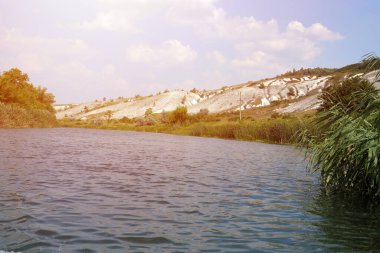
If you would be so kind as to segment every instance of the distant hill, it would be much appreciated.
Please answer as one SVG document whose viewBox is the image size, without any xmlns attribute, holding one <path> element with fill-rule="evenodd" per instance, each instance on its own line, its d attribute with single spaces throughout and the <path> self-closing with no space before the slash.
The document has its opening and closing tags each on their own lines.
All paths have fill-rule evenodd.
<svg viewBox="0 0 380 253">
<path fill-rule="evenodd" d="M 57 119 L 69 118 L 78 119 L 104 119 L 110 116 L 115 119 L 120 119 L 124 117 L 132 118 L 143 117 L 147 110 L 151 109 L 153 113 L 159 113 L 171 111 L 180 106 L 186 106 L 189 113 L 195 114 L 206 108 L 210 113 L 216 113 L 234 111 L 241 109 L 246 110 L 270 105 L 279 101 L 289 101 L 289 105 L 277 111 L 281 113 L 285 113 L 315 109 L 319 106 L 318 96 L 323 88 L 333 82 L 336 82 L 352 76 L 363 76 L 364 78 L 373 79 L 374 73 L 364 74 L 365 67 L 364 63 L 357 63 L 338 69 L 321 68 L 293 70 L 273 78 L 268 78 L 256 81 L 249 81 L 245 83 L 222 87 L 214 90 L 199 90 L 193 89 L 189 91 L 181 90 L 163 91 L 151 96 L 138 96 L 126 98 L 120 97 L 116 99 L 97 101 L 86 103 L 62 105 L 55 105 Z"/>
</svg>

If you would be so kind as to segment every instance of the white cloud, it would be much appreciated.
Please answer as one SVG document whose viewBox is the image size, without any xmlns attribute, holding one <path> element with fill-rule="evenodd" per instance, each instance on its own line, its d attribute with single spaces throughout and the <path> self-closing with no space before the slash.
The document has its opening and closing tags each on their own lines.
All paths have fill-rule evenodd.
<svg viewBox="0 0 380 253">
<path fill-rule="evenodd" d="M 134 18 L 128 16 L 124 11 L 116 10 L 112 10 L 105 12 L 99 13 L 94 20 L 90 21 L 85 21 L 77 25 L 78 28 L 89 30 L 95 30 L 100 29 L 112 31 L 121 31 L 136 32 L 137 30 L 134 23 Z"/>
<path fill-rule="evenodd" d="M 107 77 L 110 76 L 114 75 L 116 71 L 115 67 L 113 66 L 115 65 L 109 64 L 105 64 L 107 65 L 103 66 L 102 71 L 101 70 L 102 75 Z"/>
<path fill-rule="evenodd" d="M 1 67 L 7 67 L 3 65 L 11 65 L 19 67 L 28 72 L 39 72 L 50 69 L 55 65 L 57 65 L 57 61 L 62 62 L 84 61 L 96 53 L 82 40 L 78 39 L 54 38 L 25 35 L 14 29 L 8 30 L 0 30 L 0 50 L 2 53 L 4 62 L 3 62 Z"/>
<path fill-rule="evenodd" d="M 330 41 L 342 39 L 343 37 L 341 34 L 330 31 L 328 28 L 319 23 L 315 23 L 307 29 L 307 34 L 319 40 Z"/>
<path fill-rule="evenodd" d="M 26 34 L 14 29 L 0 29 L 0 62 L 0 71 L 4 71 L 14 67 L 18 68 L 28 74 L 34 84 L 41 85 L 46 87 L 57 96 L 57 101 L 64 101 L 68 102 L 83 101 L 83 94 L 89 95 L 96 97 L 96 92 L 102 89 L 104 94 L 111 91 L 123 91 L 123 95 L 128 88 L 126 80 L 117 74 L 113 65 L 105 65 L 99 72 L 89 63 L 99 53 L 82 40 L 78 39 L 74 39 L 38 36 Z"/>
<path fill-rule="evenodd" d="M 298 21 L 293 21 L 288 24 L 287 29 L 290 31 L 294 31 L 301 32 L 301 33 L 305 32 L 306 29 L 302 23 Z"/>
<path fill-rule="evenodd" d="M 311 60 L 318 56 L 322 51 L 322 42 L 343 39 L 342 35 L 319 23 L 306 26 L 299 21 L 291 21 L 285 30 L 281 30 L 276 20 L 272 19 L 265 21 L 259 20 L 252 16 L 245 16 L 229 15 L 224 9 L 217 6 L 217 0 L 190 0 L 186 1 L 168 0 L 151 1 L 147 0 L 132 0 L 128 1 L 118 0 L 98 0 L 100 11 L 94 19 L 80 24 L 84 28 L 110 30 L 123 32 L 127 31 L 144 33 L 140 26 L 149 27 L 149 22 L 145 23 L 146 19 L 155 20 L 154 29 L 168 30 L 178 28 L 195 34 L 198 39 L 212 40 L 214 42 L 229 43 L 234 49 L 249 44 L 245 51 L 239 49 L 234 58 L 235 63 L 250 57 L 256 52 L 263 52 L 275 60 L 289 58 L 295 61 L 301 62 Z M 143 43 L 127 49 L 127 58 L 133 62 L 142 62 L 149 63 L 154 62 L 164 64 L 164 60 L 158 60 L 159 55 L 167 56 L 167 62 L 183 62 L 190 58 L 195 58 L 187 56 L 188 49 L 182 51 L 184 60 L 182 61 L 170 54 L 171 49 L 150 46 Z M 227 61 L 221 52 L 211 52 L 206 55 L 208 59 L 220 64 Z"/>
<path fill-rule="evenodd" d="M 55 65 L 52 68 L 53 73 L 60 76 L 74 76 L 76 77 L 81 76 L 81 79 L 86 80 L 84 79 L 90 78 L 93 74 L 93 73 L 86 65 L 81 62 L 75 61 L 71 61 L 67 62 Z"/>
<path fill-rule="evenodd" d="M 224 11 L 221 9 L 215 9 L 215 0 L 188 0 L 184 1 L 172 0 L 157 0 L 153 1 L 149 0 L 98 0 L 97 3 L 99 11 L 93 19 L 87 20 L 75 25 L 77 28 L 89 30 L 102 30 L 126 32 L 131 32 L 142 31 L 139 27 L 139 21 L 144 20 L 144 18 L 154 16 L 160 23 L 164 20 L 170 20 L 181 21 L 182 24 L 188 22 L 192 23 L 199 18 L 202 18 L 212 12 L 214 16 L 224 15 Z"/>
<path fill-rule="evenodd" d="M 161 46 L 157 47 L 152 47 L 148 45 L 136 45 L 128 47 L 126 51 L 127 60 L 131 62 L 142 63 L 153 63 L 161 65 L 168 65 L 178 63 L 182 63 L 191 62 L 195 60 L 197 56 L 197 52 L 188 45 L 183 45 L 180 41 L 176 40 L 169 40 L 164 42 Z"/>
<path fill-rule="evenodd" d="M 314 24 L 309 27 L 305 27 L 301 22 L 297 21 L 293 21 L 288 24 L 287 29 L 288 33 L 292 33 L 297 36 L 303 36 L 307 37 L 311 39 L 323 41 L 332 41 L 341 39 L 344 37 L 340 34 L 335 32 L 333 32 L 326 27 L 319 23 Z"/>
<path fill-rule="evenodd" d="M 298 65 L 304 65 L 305 63 L 314 59 L 322 53 L 321 41 L 331 41 L 341 39 L 343 38 L 339 33 L 335 33 L 319 23 L 306 27 L 300 21 L 293 21 L 288 24 L 286 31 L 282 32 L 274 29 L 268 36 L 250 40 L 243 38 L 238 42 L 235 42 L 236 57 L 231 62 L 234 67 L 237 67 L 251 69 L 255 68 L 268 69 L 266 65 L 271 65 L 270 71 L 266 73 L 281 72 L 286 66 L 290 67 Z M 277 69 L 272 68 L 277 65 Z"/>
<path fill-rule="evenodd" d="M 214 51 L 208 53 L 207 56 L 208 59 L 212 61 L 217 63 L 218 64 L 223 64 L 227 62 L 227 60 L 225 56 L 220 52 L 216 50 L 212 50 Z"/>
<path fill-rule="evenodd" d="M 126 55 L 127 55 L 127 59 L 132 62 L 151 63 L 157 58 L 157 51 L 155 54 L 154 49 L 147 45 L 135 45 L 127 48 Z"/>
<path fill-rule="evenodd" d="M 246 68 L 246 67 L 250 68 L 263 66 L 264 64 L 268 64 L 268 57 L 265 53 L 261 51 L 256 51 L 258 52 L 254 52 L 249 56 L 242 59 L 235 59 L 231 62 L 233 66 L 237 67 L 241 67 Z"/>
<path fill-rule="evenodd" d="M 0 68 L 18 67 L 28 73 L 42 77 L 62 90 L 76 88 L 82 85 L 93 86 L 104 91 L 109 87 L 126 90 L 128 83 L 137 85 L 131 88 L 141 93 L 147 89 L 145 84 L 156 85 L 154 90 L 159 90 L 159 83 L 165 89 L 169 85 L 195 85 L 192 81 L 187 84 L 182 80 L 193 80 L 201 85 L 215 85 L 245 78 L 251 79 L 273 75 L 293 67 L 312 65 L 314 60 L 323 52 L 324 44 L 328 41 L 336 41 L 344 37 L 324 23 L 306 24 L 299 21 L 293 21 L 288 24 L 280 24 L 274 19 L 263 20 L 247 15 L 231 14 L 229 9 L 222 9 L 216 0 L 188 0 L 184 1 L 174 0 L 98 0 L 93 2 L 88 10 L 64 19 L 52 19 L 52 13 L 45 17 L 52 20 L 51 24 L 34 29 L 35 25 L 24 26 L 12 16 L 7 16 L 3 25 L 14 23 L 18 30 L 5 30 L 0 28 Z M 50 10 L 43 5 L 38 15 L 44 15 Z M 36 14 L 31 13 L 31 17 L 38 21 L 43 20 Z M 70 1 L 64 5 L 68 8 L 77 2 Z M 77 31 L 73 27 L 81 29 L 88 32 Z M 103 31 L 113 31 L 108 34 Z M 198 64 L 186 64 L 194 62 Z"/>
</svg>

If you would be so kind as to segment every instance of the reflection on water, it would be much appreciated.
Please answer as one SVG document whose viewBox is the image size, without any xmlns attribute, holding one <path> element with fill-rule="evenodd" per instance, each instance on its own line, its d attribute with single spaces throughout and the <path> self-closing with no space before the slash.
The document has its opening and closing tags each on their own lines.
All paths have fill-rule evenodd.
<svg viewBox="0 0 380 253">
<path fill-rule="evenodd" d="M 352 199 L 353 198 L 348 199 L 341 196 L 333 196 L 320 193 L 314 199 L 311 207 L 307 210 L 314 215 L 320 216 L 321 220 L 314 224 L 319 230 L 321 234 L 319 235 L 318 240 L 322 243 L 330 245 L 330 249 L 335 251 L 344 252 L 350 251 L 355 252 L 380 252 L 380 212 L 379 208 L 369 207 L 364 200 Z"/>
<path fill-rule="evenodd" d="M 132 132 L 72 129 L 29 129 L 25 130 L 0 130 L 0 250 L 31 252 L 285 252 L 380 251 L 379 213 L 367 211 L 339 200 L 327 197 L 320 193 L 317 179 L 306 172 L 303 155 L 291 147 L 266 144 Z"/>
</svg>

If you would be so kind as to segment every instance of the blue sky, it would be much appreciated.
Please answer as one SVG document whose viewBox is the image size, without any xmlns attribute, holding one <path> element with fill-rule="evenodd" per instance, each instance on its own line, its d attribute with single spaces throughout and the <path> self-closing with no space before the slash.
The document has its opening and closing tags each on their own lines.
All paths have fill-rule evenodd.
<svg viewBox="0 0 380 253">
<path fill-rule="evenodd" d="M 378 13 L 380 1 L 306 0 L 273 1 L 241 0 L 190 0 L 186 1 L 174 0 L 61 0 L 0 0 L 0 70 L 4 71 L 16 66 L 28 74 L 34 84 L 45 86 L 54 93 L 58 103 L 84 102 L 105 97 L 110 98 L 152 94 L 165 89 L 210 89 L 272 76 L 294 68 L 307 67 L 339 67 L 359 61 L 364 54 L 370 52 L 380 53 L 380 19 Z"/>
</svg>

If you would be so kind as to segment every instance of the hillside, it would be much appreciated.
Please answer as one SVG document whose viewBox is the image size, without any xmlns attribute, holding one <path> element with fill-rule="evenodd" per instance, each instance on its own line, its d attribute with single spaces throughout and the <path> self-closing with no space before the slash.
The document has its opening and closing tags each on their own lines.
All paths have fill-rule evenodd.
<svg viewBox="0 0 380 253">
<path fill-rule="evenodd" d="M 286 106 L 276 110 L 280 113 L 286 113 L 316 109 L 319 105 L 318 97 L 322 88 L 329 84 L 331 80 L 338 78 L 342 79 L 352 76 L 363 76 L 371 80 L 374 78 L 374 72 L 364 75 L 364 71 L 359 65 L 350 65 L 340 69 L 309 69 L 290 72 L 281 75 L 277 77 L 256 81 L 250 81 L 245 83 L 229 86 L 224 86 L 220 89 L 199 91 L 195 89 L 190 91 L 178 90 L 161 92 L 157 94 L 144 97 L 139 96 L 127 98 L 121 98 L 102 101 L 97 101 L 79 104 L 61 105 L 54 106 L 57 112 L 55 116 L 59 119 L 69 118 L 74 119 L 103 119 L 110 118 L 115 119 L 143 117 L 147 109 L 151 108 L 154 114 L 171 111 L 180 106 L 186 106 L 189 113 L 194 114 L 199 113 L 202 109 L 206 109 L 211 113 L 229 112 L 238 111 L 241 103 L 241 109 L 246 110 L 263 107 L 276 103 L 276 101 L 285 101 Z"/>
</svg>

